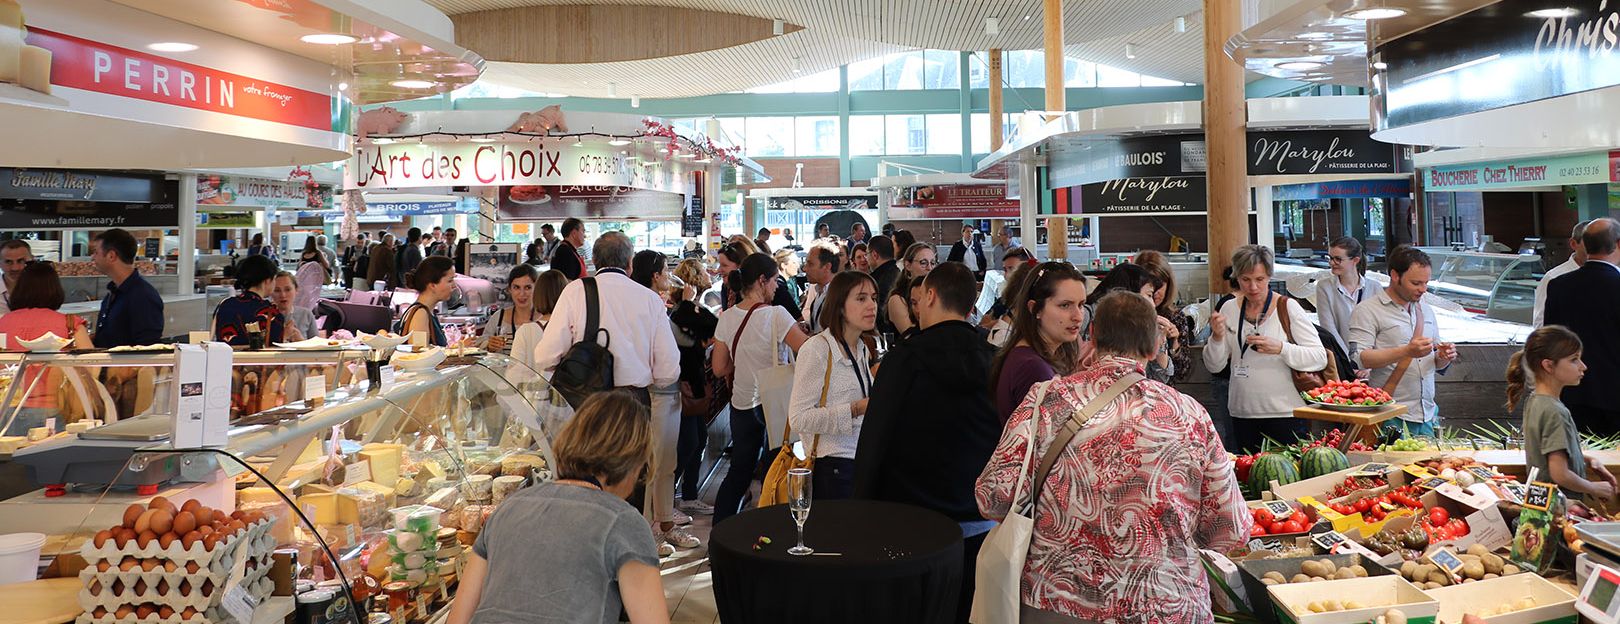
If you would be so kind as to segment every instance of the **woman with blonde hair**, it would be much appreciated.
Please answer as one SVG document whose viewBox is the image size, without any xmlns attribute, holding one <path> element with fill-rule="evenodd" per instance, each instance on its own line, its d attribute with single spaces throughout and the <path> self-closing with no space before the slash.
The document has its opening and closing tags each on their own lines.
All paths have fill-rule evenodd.
<svg viewBox="0 0 1620 624">
<path fill-rule="evenodd" d="M 448 620 L 453 623 L 532 620 L 539 612 L 556 621 L 609 623 L 619 621 L 621 606 L 632 623 L 668 623 L 654 536 L 638 510 L 626 504 L 648 459 L 650 440 L 649 411 L 626 390 L 612 390 L 590 396 L 551 444 L 557 461 L 557 481 L 525 488 L 510 496 L 486 522 L 461 573 L 461 584 Z"/>
<path fill-rule="evenodd" d="M 1134 263 L 1145 269 L 1159 285 L 1152 297 L 1157 315 L 1166 322 L 1159 325 L 1167 340 L 1163 347 L 1172 366 L 1168 368 L 1150 366 L 1150 378 L 1165 383 L 1184 380 L 1191 371 L 1191 356 L 1187 348 L 1187 340 L 1193 333 L 1193 320 L 1176 307 L 1177 287 L 1173 269 L 1163 253 L 1151 249 L 1138 254 Z M 1153 374 L 1160 371 L 1174 371 L 1168 374 Z"/>
</svg>

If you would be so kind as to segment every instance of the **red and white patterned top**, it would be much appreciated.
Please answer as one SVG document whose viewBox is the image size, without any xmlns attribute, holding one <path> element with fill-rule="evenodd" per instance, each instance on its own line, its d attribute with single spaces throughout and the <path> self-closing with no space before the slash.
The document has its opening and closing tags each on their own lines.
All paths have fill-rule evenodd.
<svg viewBox="0 0 1620 624">
<path fill-rule="evenodd" d="M 1059 456 L 1042 488 L 1034 519 L 1035 529 L 1022 580 L 1022 602 L 1027 605 L 1092 622 L 1208 623 L 1212 621 L 1208 584 L 1197 550 L 1204 548 L 1224 552 L 1246 541 L 1252 522 L 1235 479 L 1232 463 L 1201 404 L 1161 383 L 1142 380 L 1104 408 Z M 1033 480 L 1045 446 L 1073 413 L 1125 374 L 1143 371 L 1134 360 L 1107 356 L 1090 368 L 1054 382 L 1038 411 L 1037 445 L 1027 479 Z M 975 492 L 979 509 L 988 518 L 1002 518 L 1008 513 L 1029 436 L 1023 424 L 1036 413 L 1032 391 L 1010 418 L 997 447 L 979 479 Z"/>
</svg>

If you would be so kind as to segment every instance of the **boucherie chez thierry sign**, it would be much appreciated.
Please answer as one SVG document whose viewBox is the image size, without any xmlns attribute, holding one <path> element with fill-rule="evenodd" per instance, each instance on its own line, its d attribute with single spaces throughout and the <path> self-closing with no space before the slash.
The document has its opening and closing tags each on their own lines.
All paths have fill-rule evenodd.
<svg viewBox="0 0 1620 624">
<path fill-rule="evenodd" d="M 524 140 L 486 143 L 419 143 L 413 142 L 360 146 L 345 168 L 345 187 L 349 189 L 540 185 L 553 186 L 608 186 L 683 193 L 692 193 L 690 173 L 702 167 L 659 156 L 637 157 L 622 148 L 601 143 L 535 142 Z"/>
</svg>

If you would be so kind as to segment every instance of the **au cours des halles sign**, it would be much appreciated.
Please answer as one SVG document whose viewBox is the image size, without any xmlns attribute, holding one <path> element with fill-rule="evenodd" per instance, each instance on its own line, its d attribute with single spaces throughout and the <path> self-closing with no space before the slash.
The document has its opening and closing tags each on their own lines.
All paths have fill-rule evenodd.
<svg viewBox="0 0 1620 624">
<path fill-rule="evenodd" d="M 350 189 L 443 187 L 448 186 L 610 186 L 679 193 L 692 193 L 691 172 L 702 167 L 660 156 L 639 158 L 622 148 L 600 143 L 573 144 L 521 141 L 478 143 L 419 143 L 411 142 L 360 146 L 345 169 L 345 187 Z"/>
</svg>

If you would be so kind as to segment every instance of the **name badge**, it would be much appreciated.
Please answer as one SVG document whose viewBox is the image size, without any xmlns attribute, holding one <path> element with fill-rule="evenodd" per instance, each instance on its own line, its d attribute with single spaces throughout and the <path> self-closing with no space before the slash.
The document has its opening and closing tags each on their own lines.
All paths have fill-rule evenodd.
<svg viewBox="0 0 1620 624">
<path fill-rule="evenodd" d="M 1250 378 L 1249 367 L 1245 365 L 1240 365 L 1233 369 L 1232 377 L 1235 379 L 1245 379 Z"/>
</svg>

